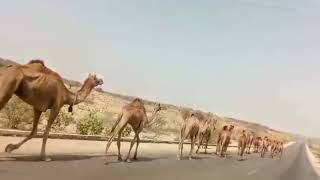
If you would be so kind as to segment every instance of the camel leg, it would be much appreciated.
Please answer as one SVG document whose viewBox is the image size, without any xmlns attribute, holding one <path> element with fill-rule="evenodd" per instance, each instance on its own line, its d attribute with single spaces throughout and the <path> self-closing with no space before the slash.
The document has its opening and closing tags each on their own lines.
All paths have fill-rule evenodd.
<svg viewBox="0 0 320 180">
<path fill-rule="evenodd" d="M 181 160 L 183 151 L 183 147 L 185 136 L 185 127 L 186 126 L 182 127 L 180 134 L 180 140 L 178 148 L 178 154 L 177 156 L 178 160 Z"/>
<path fill-rule="evenodd" d="M 127 121 L 125 120 L 121 120 L 117 126 L 116 125 L 115 129 L 109 139 L 105 150 L 105 159 L 107 158 L 107 154 L 110 147 L 116 134 L 118 134 L 118 137 L 120 133 L 120 138 L 117 139 L 120 139 L 121 137 L 121 135 L 124 128 L 127 124 Z M 119 147 L 120 149 L 120 146 Z"/>
<path fill-rule="evenodd" d="M 217 142 L 216 149 L 216 153 L 214 154 L 218 155 L 221 147 L 220 146 L 220 142 Z"/>
<path fill-rule="evenodd" d="M 210 140 L 211 134 L 209 134 L 206 140 L 205 149 L 205 154 L 207 154 L 208 144 Z"/>
<path fill-rule="evenodd" d="M 226 139 L 224 136 L 223 140 L 221 140 L 220 154 L 221 157 L 224 157 L 224 153 L 227 145 L 226 144 Z"/>
<path fill-rule="evenodd" d="M 201 147 L 204 137 L 202 134 L 201 137 L 199 141 L 198 142 L 198 147 L 196 152 L 198 155 L 199 151 L 200 147 Z"/>
<path fill-rule="evenodd" d="M 23 140 L 17 144 L 8 144 L 6 148 L 5 147 L 5 152 L 11 153 L 13 150 L 17 149 L 26 142 L 34 137 L 37 133 L 37 129 L 40 117 L 42 113 L 43 112 L 34 109 L 34 113 L 33 126 L 31 133 Z"/>
<path fill-rule="evenodd" d="M 194 149 L 195 141 L 195 137 L 193 136 L 191 136 L 191 146 L 189 154 L 189 160 L 192 160 L 192 154 Z"/>
<path fill-rule="evenodd" d="M 136 148 L 134 156 L 134 160 L 137 160 L 137 153 L 140 142 L 139 132 L 137 136 L 137 141 Z"/>
<path fill-rule="evenodd" d="M 50 130 L 53 123 L 59 113 L 60 109 L 61 108 L 53 108 L 52 110 L 51 108 L 49 119 L 45 130 L 43 135 L 43 139 L 41 151 L 41 159 L 44 161 L 51 161 L 51 159 L 50 158 L 46 156 L 46 145 Z"/>
<path fill-rule="evenodd" d="M 118 161 L 122 161 L 121 150 L 121 130 L 118 134 L 117 142 L 118 154 Z"/>
<path fill-rule="evenodd" d="M 181 160 L 183 152 L 184 140 L 184 138 L 182 138 L 179 143 L 178 152 L 178 156 L 177 154 L 178 160 Z"/>
<path fill-rule="evenodd" d="M 135 136 L 132 140 L 130 145 L 129 152 L 128 153 L 125 161 L 129 163 L 131 162 L 130 157 L 131 151 L 137 139 L 138 135 L 136 133 Z"/>
</svg>

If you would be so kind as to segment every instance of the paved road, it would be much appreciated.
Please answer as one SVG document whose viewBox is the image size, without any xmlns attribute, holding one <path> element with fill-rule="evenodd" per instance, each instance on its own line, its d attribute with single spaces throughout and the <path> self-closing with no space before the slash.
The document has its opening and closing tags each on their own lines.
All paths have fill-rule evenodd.
<svg viewBox="0 0 320 180">
<path fill-rule="evenodd" d="M 139 161 L 130 164 L 124 163 L 118 163 L 115 156 L 110 157 L 111 164 L 104 166 L 104 160 L 99 156 L 73 155 L 60 155 L 52 156 L 55 161 L 47 163 L 38 161 L 38 157 L 34 155 L 20 155 L 9 161 L 3 158 L 0 162 L 0 179 L 7 180 L 50 180 L 65 179 L 88 180 L 86 179 L 97 180 L 104 179 L 117 180 L 127 179 L 134 180 L 161 180 L 180 180 L 198 179 L 204 180 L 208 179 L 231 180 L 237 179 L 238 180 L 317 180 L 318 178 L 307 159 L 304 144 L 297 143 L 287 148 L 282 160 L 274 160 L 269 158 L 261 159 L 256 155 L 249 155 L 245 161 L 237 161 L 234 155 L 226 159 L 222 159 L 212 155 L 200 155 L 195 160 L 189 161 L 187 160 L 177 161 L 174 152 L 159 148 L 156 156 L 154 152 L 143 152 Z"/>
</svg>

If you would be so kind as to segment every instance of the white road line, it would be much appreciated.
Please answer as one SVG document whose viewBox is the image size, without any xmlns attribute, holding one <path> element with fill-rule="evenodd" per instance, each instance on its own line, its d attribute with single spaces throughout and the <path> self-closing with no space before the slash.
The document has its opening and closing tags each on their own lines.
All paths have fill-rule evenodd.
<svg viewBox="0 0 320 180">
<path fill-rule="evenodd" d="M 309 145 L 305 145 L 308 158 L 308 159 L 317 175 L 320 176 L 320 165 L 319 161 L 310 150 L 308 146 Z"/>
<path fill-rule="evenodd" d="M 284 148 L 288 148 L 288 147 L 293 145 L 297 142 L 291 141 L 293 142 L 290 142 L 284 145 Z"/>
<path fill-rule="evenodd" d="M 254 169 L 252 172 L 251 170 L 248 174 L 248 176 L 251 176 L 257 173 Z"/>
</svg>

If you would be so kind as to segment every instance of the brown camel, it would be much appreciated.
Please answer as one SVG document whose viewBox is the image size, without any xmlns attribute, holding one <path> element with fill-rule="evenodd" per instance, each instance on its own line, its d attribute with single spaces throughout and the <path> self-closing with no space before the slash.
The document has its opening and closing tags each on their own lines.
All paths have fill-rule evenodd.
<svg viewBox="0 0 320 180">
<path fill-rule="evenodd" d="M 227 150 L 229 145 L 230 145 L 231 141 L 231 137 L 234 129 L 234 126 L 232 125 L 230 125 L 228 129 L 228 127 L 224 127 L 223 129 L 227 128 L 227 130 L 223 130 L 219 135 L 218 140 L 217 150 L 216 154 L 220 155 L 222 157 L 226 157 Z"/>
<path fill-rule="evenodd" d="M 243 131 L 240 137 L 239 136 L 238 145 L 238 158 L 239 160 L 243 160 L 244 153 L 246 149 L 246 145 L 247 147 L 248 143 L 247 144 L 248 140 L 247 139 L 248 137 L 245 130 L 243 130 Z"/>
<path fill-rule="evenodd" d="M 217 119 L 214 119 L 213 115 L 210 112 L 208 116 L 208 118 L 207 116 L 209 122 L 207 126 L 202 128 L 201 130 L 200 128 L 200 135 L 199 139 L 200 139 L 199 145 L 197 150 L 196 153 L 199 153 L 200 147 L 203 143 L 204 141 L 204 143 L 205 154 L 207 154 L 208 143 L 209 143 L 211 136 L 212 132 L 215 131 L 215 126 L 217 122 Z"/>
<path fill-rule="evenodd" d="M 137 151 L 139 146 L 140 140 L 139 134 L 142 132 L 143 128 L 151 124 L 155 118 L 156 114 L 161 110 L 161 108 L 160 104 L 157 104 L 156 108 L 155 108 L 151 117 L 149 119 L 147 116 L 146 110 L 144 104 L 140 99 L 136 98 L 130 103 L 124 106 L 122 111 L 119 117 L 113 127 L 112 126 L 111 134 L 106 147 L 105 154 L 106 158 L 109 149 L 115 136 L 118 135 L 117 140 L 118 156 L 118 160 L 122 162 L 122 157 L 120 152 L 121 144 L 120 142 L 122 133 L 128 123 L 132 128 L 136 136 L 132 139 L 129 151 L 125 160 L 127 162 L 131 162 L 129 158 L 130 158 L 130 153 L 136 141 L 136 144 L 137 142 L 134 156 L 134 160 L 137 160 Z M 107 165 L 107 160 L 106 163 Z"/>
<path fill-rule="evenodd" d="M 189 154 L 189 160 L 192 160 L 192 155 L 194 148 L 196 140 L 197 139 L 200 147 L 200 142 L 199 137 L 200 139 L 200 134 L 201 130 L 206 129 L 209 125 L 209 120 L 202 115 L 202 113 L 198 112 L 192 112 L 191 115 L 188 111 L 189 116 L 183 113 L 185 113 L 186 112 L 182 112 L 182 117 L 183 115 L 184 122 L 181 129 L 180 133 L 180 140 L 178 148 L 178 156 L 177 154 L 178 160 L 181 160 L 183 152 L 183 148 L 184 142 L 187 137 L 190 137 L 191 141 L 191 146 Z"/>
<path fill-rule="evenodd" d="M 254 153 L 259 153 L 261 148 L 262 140 L 262 138 L 260 137 L 256 137 L 254 141 Z"/>
<path fill-rule="evenodd" d="M 255 136 L 254 132 L 248 132 L 247 136 L 246 149 L 246 154 L 250 154 L 251 148 L 252 147 L 254 142 Z"/>
<path fill-rule="evenodd" d="M 14 94 L 16 95 L 25 102 L 34 107 L 34 115 L 32 132 L 22 141 L 16 144 L 9 144 L 4 150 L 9 153 L 18 148 L 23 144 L 35 136 L 37 132 L 37 128 L 41 114 L 49 109 L 50 109 L 50 114 L 46 128 L 43 135 L 43 139 L 41 151 L 41 160 L 50 161 L 51 159 L 47 157 L 45 152 L 47 140 L 51 126 L 59 113 L 62 106 L 66 104 L 69 105 L 69 111 L 72 111 L 72 106 L 84 101 L 86 98 L 95 87 L 104 83 L 94 75 L 90 75 L 85 81 L 81 89 L 76 94 L 69 91 L 65 86 L 63 80 L 59 75 L 59 74 L 46 67 L 42 60 L 33 60 L 25 65 L 10 65 L 2 69 L 0 73 L 0 82 L 1 86 L 0 93 L 0 110 L 3 108 L 12 96 Z"/>
</svg>

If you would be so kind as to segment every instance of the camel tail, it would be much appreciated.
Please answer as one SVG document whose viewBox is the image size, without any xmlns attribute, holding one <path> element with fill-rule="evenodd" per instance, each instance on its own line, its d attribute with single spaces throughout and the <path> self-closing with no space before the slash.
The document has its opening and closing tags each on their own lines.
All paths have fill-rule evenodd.
<svg viewBox="0 0 320 180">
<path fill-rule="evenodd" d="M 119 123 L 122 118 L 123 114 L 121 112 L 121 114 L 118 118 L 116 122 L 113 126 L 110 133 L 113 133 L 115 129 Z"/>
</svg>

